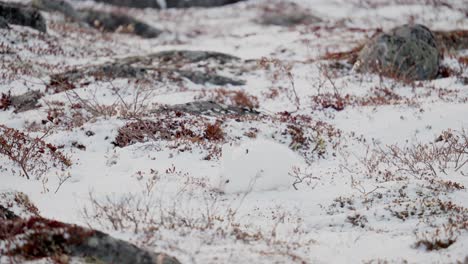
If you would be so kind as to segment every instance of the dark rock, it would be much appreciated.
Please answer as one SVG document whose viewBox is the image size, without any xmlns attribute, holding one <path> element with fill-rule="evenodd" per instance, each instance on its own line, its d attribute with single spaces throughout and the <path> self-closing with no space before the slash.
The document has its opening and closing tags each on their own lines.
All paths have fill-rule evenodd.
<svg viewBox="0 0 468 264">
<path fill-rule="evenodd" d="M 95 0 L 96 2 L 100 2 L 112 5 L 125 7 L 140 8 L 163 8 L 159 5 L 159 1 L 155 0 Z"/>
<path fill-rule="evenodd" d="M 119 32 L 133 34 L 137 35 L 144 38 L 154 38 L 160 35 L 162 32 L 161 30 L 154 28 L 140 21 L 128 16 L 124 15 L 92 10 L 81 10 L 80 15 L 84 22 L 88 23 L 91 26 L 103 31 L 110 32 Z"/>
<path fill-rule="evenodd" d="M 17 215 L 13 212 L 7 208 L 3 207 L 5 206 L 0 205 L 0 220 L 12 220 L 19 219 L 19 216 Z"/>
<path fill-rule="evenodd" d="M 243 1 L 245 0 L 189 0 L 191 1 L 183 0 L 166 0 L 166 7 L 169 8 L 180 8 L 201 7 L 214 7 L 226 5 Z"/>
<path fill-rule="evenodd" d="M 30 27 L 37 30 L 41 32 L 46 32 L 46 22 L 42 15 L 41 15 L 39 11 L 31 7 L 13 3 L 8 3 L 0 2 L 0 16 L 8 23 L 17 25 Z"/>
<path fill-rule="evenodd" d="M 151 0 L 96 0 L 97 2 L 101 2 L 112 5 L 129 7 L 136 8 L 178 8 L 201 7 L 213 7 L 227 5 L 245 0 L 189 0 L 191 1 L 183 0 L 167 0 L 163 1 Z M 163 2 L 165 4 L 159 4 Z"/>
<path fill-rule="evenodd" d="M 167 51 L 163 51 L 149 55 L 149 57 L 158 59 L 165 62 L 176 61 L 178 62 L 181 61 L 185 63 L 196 63 L 201 61 L 214 60 L 221 64 L 223 64 L 235 60 L 240 60 L 240 58 L 227 54 L 218 52 L 208 51 L 203 51 L 181 50 L 171 50 Z"/>
<path fill-rule="evenodd" d="M 114 238 L 102 232 L 37 216 L 33 216 L 26 219 L 20 217 L 0 204 L 0 244 L 8 242 L 8 247 L 0 248 L 0 256 L 9 256 L 9 260 L 15 263 L 21 263 L 27 260 L 38 260 L 42 258 L 52 258 L 57 259 L 57 256 L 65 256 L 77 258 L 82 258 L 95 263 L 111 264 L 115 263 L 132 264 L 181 264 L 178 260 L 163 253 L 157 253 L 138 248 L 138 247 L 128 242 Z"/>
<path fill-rule="evenodd" d="M 230 106 L 215 102 L 216 101 L 195 101 L 189 103 L 167 106 L 165 106 L 155 111 L 156 112 L 163 112 L 168 111 L 183 112 L 196 115 L 206 115 L 210 116 L 227 115 L 242 115 L 251 114 L 256 115 L 260 114 L 258 111 L 244 107 Z"/>
<path fill-rule="evenodd" d="M 34 109 L 39 107 L 38 104 L 38 100 L 42 97 L 42 93 L 38 91 L 30 91 L 23 94 L 15 96 L 11 96 L 10 101 L 10 105 L 14 107 L 15 108 L 15 112 L 23 112 Z"/>
<path fill-rule="evenodd" d="M 375 72 L 386 76 L 408 80 L 426 80 L 435 78 L 439 70 L 439 52 L 436 46 L 435 38 L 430 30 L 423 26 L 419 25 L 407 25 L 393 29 L 390 33 L 382 33 L 373 38 L 361 51 L 355 65 L 355 69 L 362 72 Z"/>
<path fill-rule="evenodd" d="M 31 5 L 32 3 L 32 6 L 41 10 L 52 12 L 57 12 L 62 13 L 65 17 L 74 21 L 80 21 L 80 18 L 77 12 L 73 7 L 71 4 L 64 0 L 32 0 Z"/>
<path fill-rule="evenodd" d="M 130 243 L 112 237 L 100 231 L 93 231 L 93 234 L 80 243 L 71 244 L 69 247 L 70 256 L 79 257 L 96 260 L 100 263 L 112 263 L 145 264 L 181 264 L 177 259 L 162 253 L 152 253 L 141 249 Z"/>
<path fill-rule="evenodd" d="M 48 91 L 52 90 L 53 93 L 63 92 L 64 91 L 74 89 L 75 87 L 74 83 L 84 78 L 89 77 L 93 77 L 99 80 L 107 79 L 124 78 L 143 78 L 147 72 L 144 68 L 131 66 L 131 65 L 119 63 L 106 63 L 106 64 L 90 66 L 82 68 L 78 68 L 62 73 L 56 74 L 51 76 L 51 80 L 47 88 Z"/>
<path fill-rule="evenodd" d="M 321 22 L 322 20 L 316 16 L 312 15 L 310 11 L 305 9 L 294 3 L 288 2 L 281 2 L 274 4 L 268 4 L 264 9 L 257 22 L 264 25 L 290 26 L 301 24 L 312 24 Z"/>
<path fill-rule="evenodd" d="M 11 29 L 8 24 L 6 20 L 2 17 L 0 17 L 0 29 Z"/>
<path fill-rule="evenodd" d="M 177 70 L 177 72 L 180 76 L 188 79 L 194 83 L 197 84 L 204 84 L 209 83 L 215 85 L 232 85 L 237 86 L 246 84 L 246 82 L 242 80 L 238 80 L 223 76 L 211 73 L 207 73 L 199 71 Z"/>
</svg>

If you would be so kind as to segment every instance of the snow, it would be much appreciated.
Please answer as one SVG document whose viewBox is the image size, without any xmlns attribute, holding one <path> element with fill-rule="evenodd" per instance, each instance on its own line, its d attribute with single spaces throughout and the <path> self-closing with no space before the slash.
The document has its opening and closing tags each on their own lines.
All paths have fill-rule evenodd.
<svg viewBox="0 0 468 264">
<path fill-rule="evenodd" d="M 76 108 L 71 92 L 44 95 L 40 108 L 18 114 L 11 109 L 0 111 L 0 124 L 20 130 L 33 137 L 42 137 L 46 129 L 52 128 L 43 140 L 56 146 L 71 159 L 73 165 L 66 171 L 72 176 L 55 192 L 61 179 L 54 172 L 39 180 L 20 177 L 20 168 L 5 156 L 0 154 L 0 192 L 10 198 L 0 203 L 6 205 L 13 201 L 11 193 L 17 191 L 27 194 L 42 216 L 98 229 L 152 251 L 169 253 L 186 263 L 465 263 L 467 258 L 468 230 L 459 223 L 468 220 L 467 211 L 448 210 L 447 203 L 468 209 L 468 166 L 455 170 L 451 160 L 446 170 L 429 179 L 386 165 L 387 157 L 377 155 L 389 146 L 408 147 L 424 144 L 430 147 L 445 130 L 460 133 L 468 130 L 468 86 L 461 79 L 468 76 L 468 67 L 457 60 L 468 51 L 457 51 L 444 58 L 443 64 L 456 72 L 454 76 L 409 84 L 373 75 L 329 67 L 332 62 L 321 59 L 327 52 L 348 51 L 365 41 L 379 28 L 385 30 L 409 22 L 423 23 L 431 29 L 468 30 L 465 1 L 451 0 L 442 5 L 416 0 L 400 1 L 294 0 L 324 20 L 321 24 L 286 27 L 258 25 L 255 20 L 272 0 L 252 0 L 219 8 L 143 10 L 112 7 L 90 1 L 75 1 L 73 5 L 123 12 L 167 31 L 160 38 L 147 40 L 124 34 L 101 33 L 75 25 L 56 13 L 47 14 L 49 34 L 40 36 L 31 29 L 16 26 L 10 31 L 0 30 L 0 42 L 14 51 L 14 55 L 0 54 L 0 93 L 21 94 L 30 90 L 46 91 L 49 75 L 71 69 L 125 57 L 175 49 L 220 51 L 240 57 L 244 61 L 222 66 L 203 63 L 186 66 L 198 70 L 209 69 L 247 81 L 243 86 L 196 85 L 186 80 L 179 82 L 151 78 L 147 83 L 129 79 L 97 80 L 89 77 L 78 82 L 73 92 L 96 106 L 117 107 L 114 114 L 92 114 L 85 108 Z M 243 92 L 258 99 L 261 115 L 238 118 L 188 115 L 161 115 L 150 112 L 163 104 L 172 105 L 216 98 L 220 89 Z M 123 147 L 112 145 L 122 126 L 140 119 L 182 123 L 198 137 L 162 139 L 157 137 Z M 346 105 L 342 111 L 321 107 L 314 98 L 336 93 L 364 100 L 376 95 L 376 91 L 390 91 L 397 99 L 390 102 Z M 414 245 L 424 237 L 450 236 L 446 226 L 455 229 L 456 242 L 447 248 L 431 251 Z M 219 140 L 203 139 L 205 126 L 220 122 L 224 138 Z M 142 116 L 130 117 L 123 114 L 134 101 L 146 106 Z M 280 65 L 260 65 L 261 58 L 278 59 Z M 453 182 L 466 187 L 458 189 L 445 188 L 440 182 Z M 110 217 L 102 213 L 102 207 L 116 213 Z M 54 122 L 47 121 L 55 111 L 60 113 Z M 120 226 L 114 226 L 113 217 L 121 218 Z M 147 93 L 152 95 L 146 100 L 135 100 Z M 384 179 L 386 170 L 395 174 Z M 19 205 L 13 212 L 24 212 Z M 76 148 L 78 142 L 86 149 Z M 295 92 L 300 102 L 296 106 Z"/>
<path fill-rule="evenodd" d="M 291 178 L 290 174 L 294 167 L 299 167 L 305 164 L 302 158 L 287 147 L 282 144 L 276 143 L 270 140 L 259 139 L 242 142 L 238 145 L 225 144 L 222 148 L 220 180 L 218 185 L 221 191 L 228 193 L 242 193 L 283 189 L 287 189 L 291 187 Z"/>
</svg>

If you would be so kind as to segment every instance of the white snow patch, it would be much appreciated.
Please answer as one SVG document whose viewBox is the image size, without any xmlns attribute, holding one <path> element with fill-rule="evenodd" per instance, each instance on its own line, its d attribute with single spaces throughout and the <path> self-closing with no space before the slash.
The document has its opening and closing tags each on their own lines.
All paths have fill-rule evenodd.
<svg viewBox="0 0 468 264">
<path fill-rule="evenodd" d="M 217 185 L 224 193 L 243 193 L 253 191 L 265 191 L 291 187 L 293 180 L 289 174 L 294 166 L 302 166 L 304 162 L 301 157 L 284 145 L 269 140 L 261 139 L 244 141 L 240 145 L 232 146 L 229 144 L 225 144 L 222 149 L 221 170 L 219 181 Z"/>
</svg>

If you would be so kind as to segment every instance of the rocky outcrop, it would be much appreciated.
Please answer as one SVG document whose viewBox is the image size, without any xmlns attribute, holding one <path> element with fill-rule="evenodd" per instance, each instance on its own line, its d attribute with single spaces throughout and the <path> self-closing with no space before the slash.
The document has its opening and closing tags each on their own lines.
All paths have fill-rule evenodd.
<svg viewBox="0 0 468 264">
<path fill-rule="evenodd" d="M 42 93 L 38 91 L 30 91 L 23 94 L 14 96 L 11 96 L 10 101 L 10 105 L 15 108 L 15 112 L 23 112 L 34 109 L 39 107 L 38 102 L 41 97 L 42 97 Z"/>
<path fill-rule="evenodd" d="M 227 85 L 239 86 L 240 85 L 244 85 L 247 83 L 243 80 L 234 79 L 227 77 L 223 76 L 212 73 L 207 73 L 200 71 L 178 70 L 173 70 L 181 77 L 185 78 L 196 84 L 205 84 L 209 83 L 210 84 L 222 86 Z"/>
<path fill-rule="evenodd" d="M 80 80 L 87 77 L 93 77 L 97 80 L 105 80 L 119 78 L 143 78 L 147 72 L 144 68 L 131 66 L 131 65 L 120 63 L 106 63 L 101 65 L 94 65 L 86 67 L 81 68 L 77 68 L 72 70 L 57 74 L 52 75 L 50 79 L 51 79 L 47 87 L 47 92 L 57 93 L 73 89 L 75 88 L 75 84 Z"/>
<path fill-rule="evenodd" d="M 206 115 L 210 116 L 229 115 L 245 115 L 249 114 L 256 115 L 261 114 L 254 109 L 229 105 L 218 103 L 214 101 L 194 101 L 189 103 L 173 105 L 168 106 L 164 106 L 153 112 L 163 112 L 167 111 L 182 112 L 191 114 L 196 115 Z"/>
<path fill-rule="evenodd" d="M 96 0 L 96 1 L 112 5 L 128 7 L 137 8 L 178 8 L 201 7 L 213 7 L 226 5 L 235 3 L 245 0 L 189 0 L 191 1 L 183 0 Z"/>
<path fill-rule="evenodd" d="M 23 218 L 16 214 L 11 210 L 0 204 L 0 243 L 7 246 L 0 248 L 0 256 L 8 256 L 10 261 L 16 263 L 20 263 L 29 260 L 38 260 L 46 258 L 50 258 L 55 259 L 59 263 L 67 262 L 72 258 L 86 259 L 86 262 L 109 264 L 115 263 L 134 264 L 181 264 L 178 260 L 163 253 L 156 253 L 141 249 L 131 243 L 118 239 L 114 238 L 103 232 L 40 217 L 41 216 L 32 216 L 27 218 Z"/>
<path fill-rule="evenodd" d="M 354 68 L 359 71 L 364 72 L 372 72 L 381 74 L 386 76 L 408 80 L 428 80 L 436 77 L 439 70 L 439 60 L 440 54 L 437 47 L 436 40 L 433 33 L 426 27 L 421 25 L 406 25 L 396 28 L 387 33 L 382 33 L 373 38 L 360 52 Z"/>
<path fill-rule="evenodd" d="M 74 21 L 80 21 L 80 17 L 79 17 L 78 13 L 71 4 L 64 0 L 32 0 L 31 3 L 32 6 L 41 10 L 47 11 L 50 12 L 57 12 L 61 13 L 68 19 L 70 19 Z"/>
<path fill-rule="evenodd" d="M 305 9 L 297 4 L 289 2 L 280 2 L 275 4 L 268 4 L 262 11 L 260 17 L 256 21 L 261 24 L 266 25 L 285 26 L 287 27 L 302 24 L 313 24 L 318 23 L 322 21 L 320 18 L 313 15 L 310 10 Z"/>
<path fill-rule="evenodd" d="M 11 24 L 30 27 L 37 30 L 41 32 L 47 32 L 46 26 L 46 22 L 45 20 L 38 10 L 31 7 L 26 6 L 14 3 L 10 3 L 0 2 L 0 17 L 2 17 L 6 23 Z"/>
<path fill-rule="evenodd" d="M 2 17 L 0 17 L 0 29 L 10 29 L 10 28 L 6 20 Z"/>
<path fill-rule="evenodd" d="M 140 21 L 128 16 L 124 15 L 105 12 L 93 10 L 80 10 L 80 16 L 83 21 L 93 27 L 106 32 L 116 32 L 134 34 L 144 38 L 154 38 L 160 35 L 162 31 Z"/>
</svg>

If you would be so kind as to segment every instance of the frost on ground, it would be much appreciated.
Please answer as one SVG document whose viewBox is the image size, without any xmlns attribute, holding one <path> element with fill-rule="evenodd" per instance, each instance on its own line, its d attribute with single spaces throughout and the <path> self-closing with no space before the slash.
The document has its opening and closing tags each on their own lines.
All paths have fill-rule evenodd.
<svg viewBox="0 0 468 264">
<path fill-rule="evenodd" d="M 468 44 L 468 9 L 464 1 L 344 1 L 307 0 L 284 1 L 251 0 L 214 8 L 162 9 L 135 9 L 90 1 L 70 1 L 75 10 L 92 10 L 128 16 L 160 31 L 156 38 L 140 38 L 132 25 L 125 24 L 110 30 L 97 23 L 83 23 L 54 9 L 40 7 L 48 32 L 0 20 L 0 44 L 0 227 L 7 227 L 15 214 L 21 219 L 15 226 L 49 227 L 52 223 L 61 230 L 75 224 L 108 233 L 114 238 L 133 243 L 146 252 L 164 253 L 186 263 L 468 263 Z M 363 57 L 361 50 L 371 37 L 408 23 L 425 25 L 434 33 L 429 42 L 438 48 L 429 63 L 439 63 L 436 77 L 430 80 L 408 80 L 391 71 L 357 72 L 355 62 Z M 11 230 L 0 228 L 0 263 L 31 261 L 82 263 L 89 260 L 79 255 L 64 258 L 65 251 L 40 251 L 42 255 L 11 251 Z M 14 239 L 28 233 L 23 228 Z M 9 1 L 26 4 L 26 0 Z"/>
</svg>

